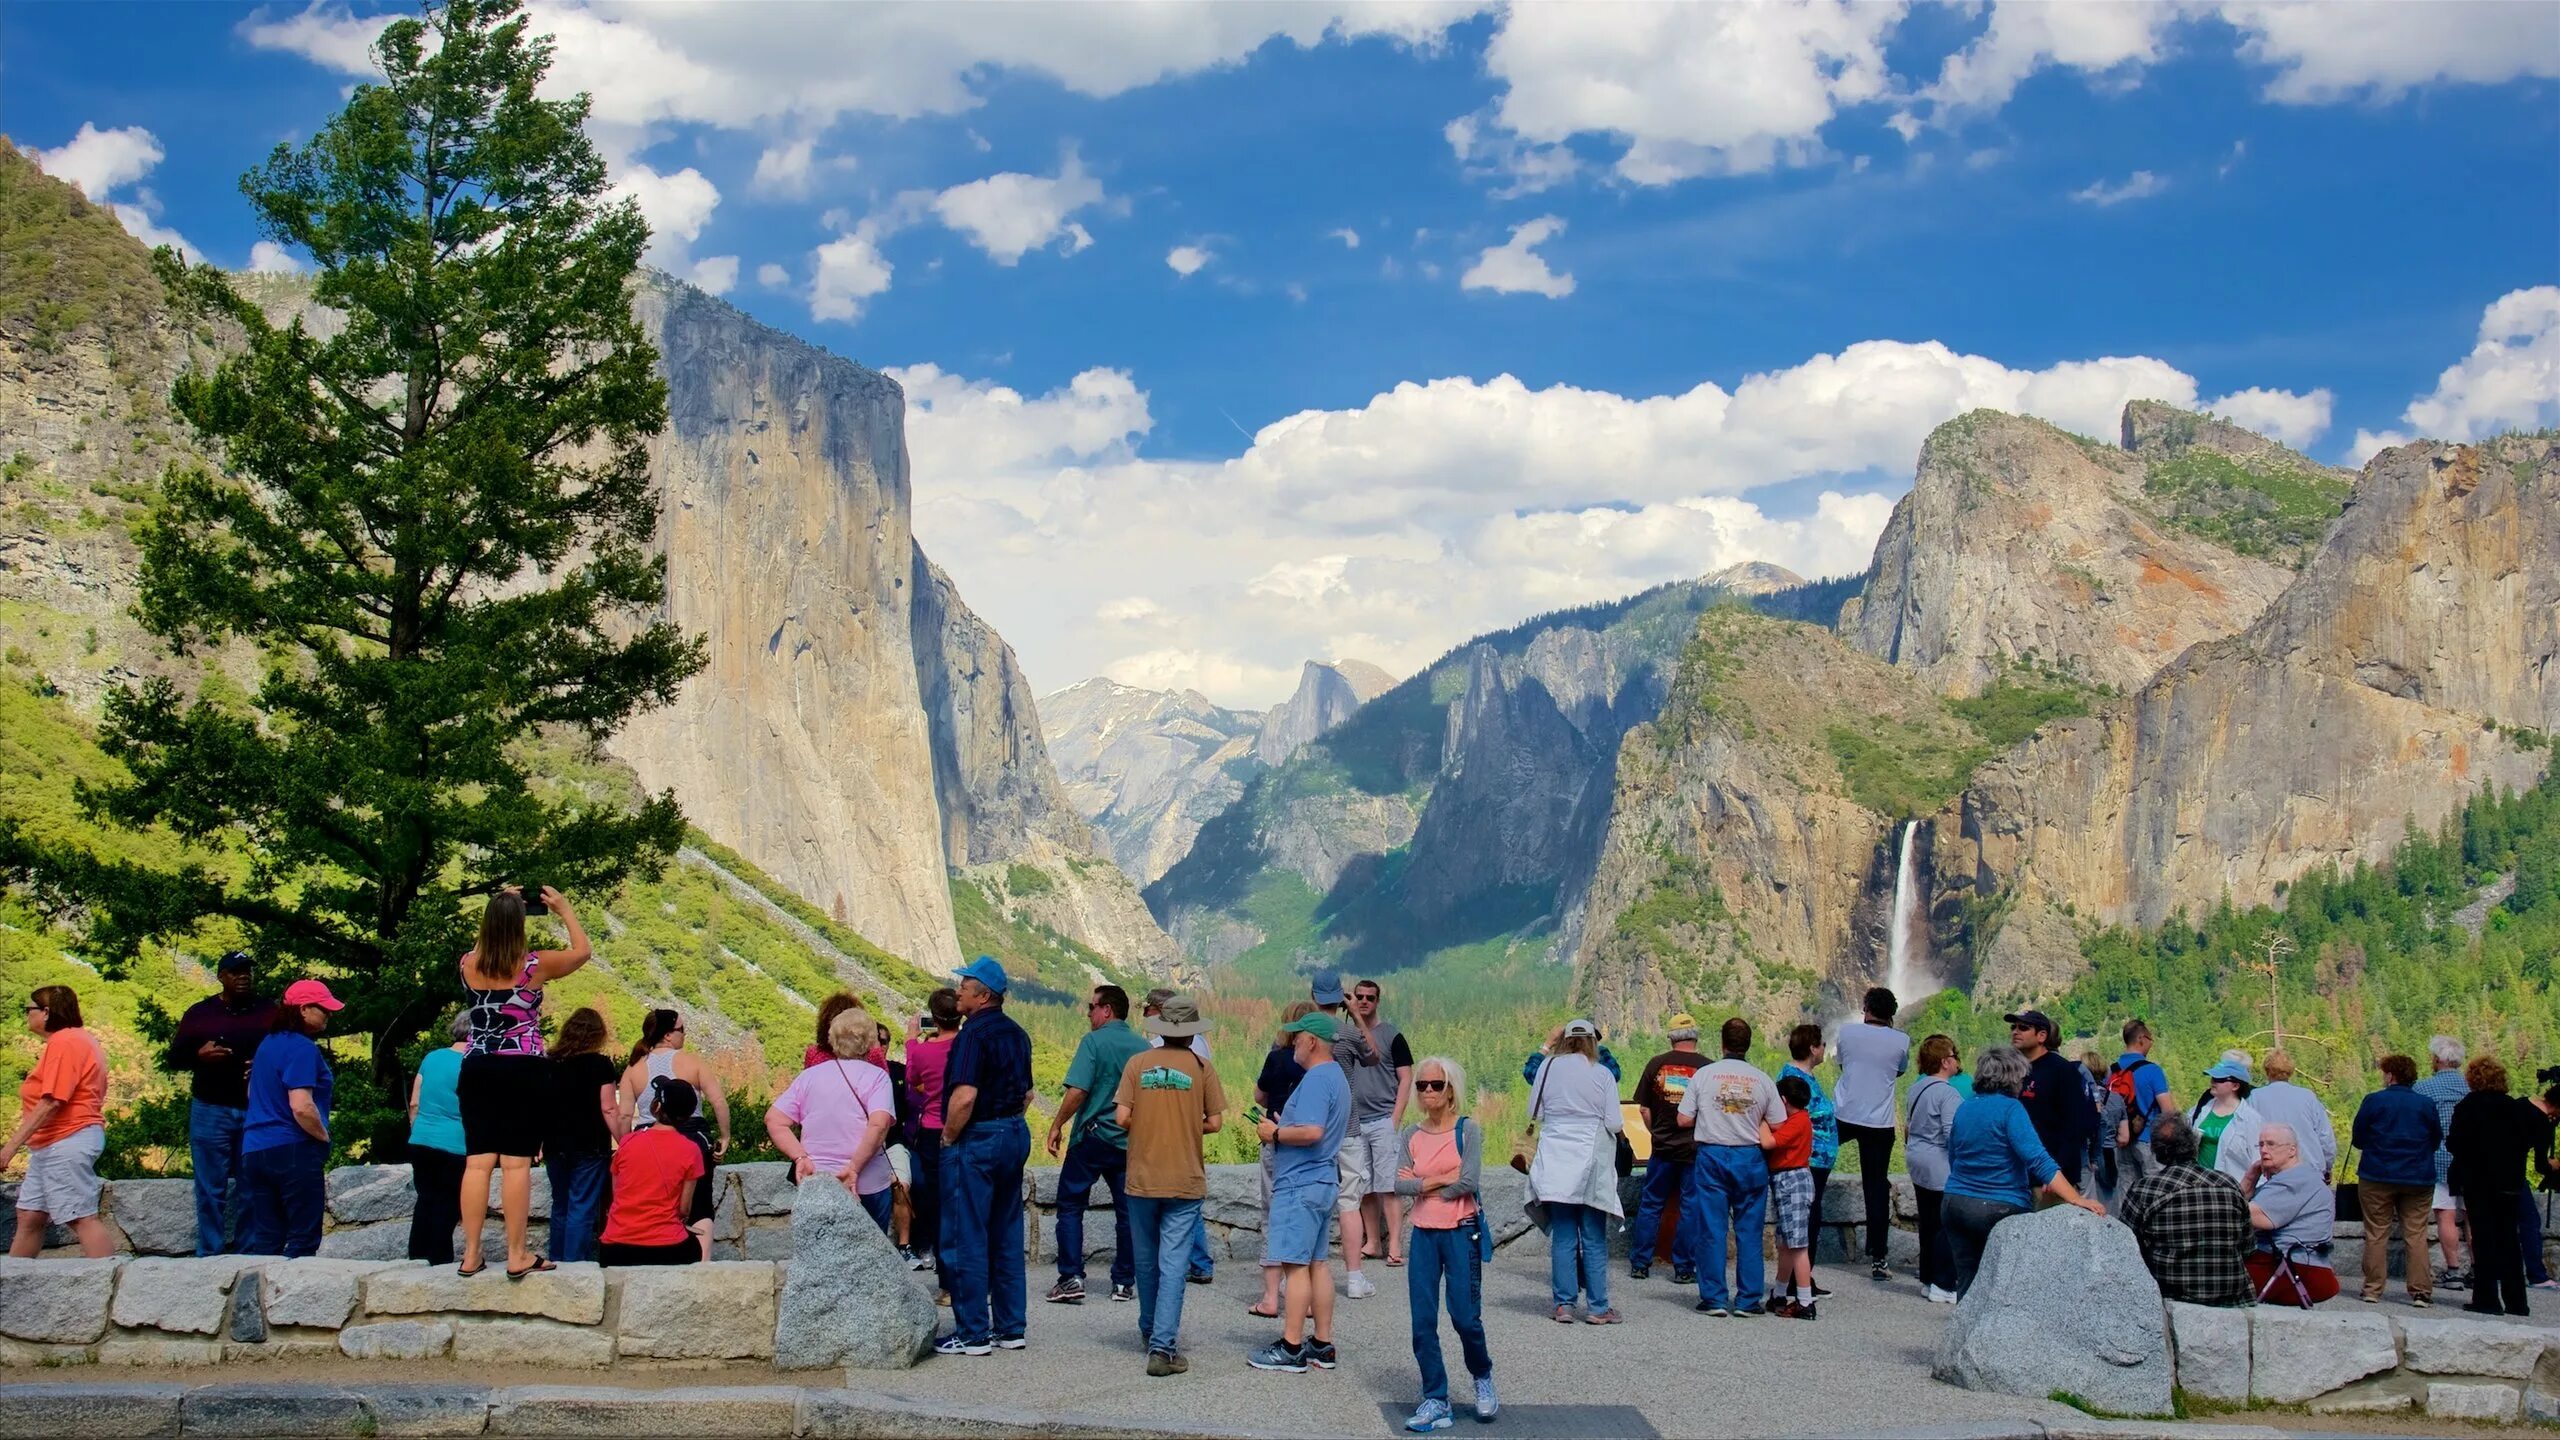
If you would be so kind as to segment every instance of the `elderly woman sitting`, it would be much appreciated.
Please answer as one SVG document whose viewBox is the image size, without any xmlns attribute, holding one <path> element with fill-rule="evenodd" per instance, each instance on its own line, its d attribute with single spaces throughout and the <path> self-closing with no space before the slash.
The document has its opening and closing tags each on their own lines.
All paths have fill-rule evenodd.
<svg viewBox="0 0 2560 1440">
<path fill-rule="evenodd" d="M 2291 1303 L 2306 1308 L 2334 1297 L 2340 1290 L 2330 1256 L 2335 1210 L 2334 1194 L 2315 1167 L 2305 1161 L 2292 1126 L 2268 1121 L 2258 1135 L 2259 1158 L 2241 1183 L 2258 1245 L 2244 1260 L 2254 1293 L 2262 1303 Z"/>
<path fill-rule="evenodd" d="M 834 1059 L 804 1069 L 766 1111 L 766 1128 L 777 1147 L 793 1163 L 795 1181 L 823 1173 L 839 1179 L 888 1234 L 893 1230 L 893 1170 L 885 1148 L 897 1112 L 888 1072 L 862 1058 L 877 1044 L 877 1025 L 865 1010 L 851 1007 L 835 1017 L 827 1032 Z"/>
</svg>

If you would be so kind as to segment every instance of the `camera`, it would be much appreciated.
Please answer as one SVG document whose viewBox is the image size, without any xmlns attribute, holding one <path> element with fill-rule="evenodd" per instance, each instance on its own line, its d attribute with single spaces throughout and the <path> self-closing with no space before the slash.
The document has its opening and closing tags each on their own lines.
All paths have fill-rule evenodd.
<svg viewBox="0 0 2560 1440">
<path fill-rule="evenodd" d="M 528 917 L 548 912 L 548 906 L 542 895 L 544 887 L 543 883 L 531 881 L 515 882 Z"/>
<path fill-rule="evenodd" d="M 2555 1065 L 2537 1070 L 2536 1077 L 2539 1083 L 2546 1086 L 2560 1085 L 2560 1065 Z"/>
</svg>

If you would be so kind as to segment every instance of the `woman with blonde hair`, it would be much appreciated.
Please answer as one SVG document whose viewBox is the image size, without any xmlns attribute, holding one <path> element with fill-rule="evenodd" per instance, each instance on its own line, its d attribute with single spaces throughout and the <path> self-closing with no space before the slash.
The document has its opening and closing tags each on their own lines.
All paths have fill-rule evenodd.
<svg viewBox="0 0 2560 1440">
<path fill-rule="evenodd" d="M 1292 1054 L 1294 1037 L 1284 1029 L 1278 1032 L 1255 1083 L 1252 1099 L 1260 1111 L 1276 1117 L 1305 1075 Z M 1285 1266 L 1274 1264 L 1266 1255 L 1261 1265 L 1263 1292 L 1257 1304 L 1248 1306 L 1247 1313 L 1265 1319 L 1279 1319 Z M 1268 1214 L 1272 1198 L 1274 1179 L 1274 1145 L 1266 1140 L 1260 1144 L 1259 1190 L 1264 1212 Z M 1284 1027 L 1318 1009 L 1310 1000 L 1301 999 L 1288 1005 L 1281 1013 L 1280 1024 Z M 1260 1117 L 1249 1115 L 1257 1124 Z"/>
<path fill-rule="evenodd" d="M 1578 1297 L 1588 1303 L 1582 1319 L 1593 1326 L 1621 1323 L 1608 1295 L 1607 1223 L 1610 1217 L 1623 1214 L 1618 1192 L 1614 1139 L 1625 1125 L 1615 1079 L 1597 1060 L 1598 1032 L 1595 1022 L 1583 1017 L 1563 1026 L 1530 1091 L 1528 1115 L 1538 1134 L 1537 1151 L 1528 1173 L 1529 1196 L 1545 1211 L 1555 1321 L 1572 1323 Z"/>
<path fill-rule="evenodd" d="M 85 1026 L 76 993 L 66 985 L 37 987 L 26 1006 L 27 1030 L 43 1039 L 43 1053 L 21 1087 L 22 1115 L 0 1151 L 0 1169 L 24 1149 L 29 1161 L 17 1195 L 17 1224 L 9 1254 L 23 1258 L 38 1256 L 49 1224 L 69 1224 L 85 1258 L 99 1258 L 112 1254 L 115 1243 L 96 1213 L 102 1187 L 96 1168 L 104 1148 L 103 1110 L 107 1081 L 103 1050 Z"/>
<path fill-rule="evenodd" d="M 1475 1419 L 1490 1424 L 1499 1414 L 1482 1316 L 1481 1268 L 1491 1258 L 1491 1236 L 1479 1203 L 1483 1129 L 1465 1115 L 1469 1099 L 1463 1067 L 1446 1056 L 1431 1056 L 1416 1065 L 1412 1086 L 1418 1117 L 1401 1133 L 1402 1160 L 1396 1176 L 1397 1192 L 1412 1201 L 1408 1283 L 1412 1344 L 1422 1380 L 1423 1396 L 1405 1428 L 1417 1432 L 1446 1428 L 1453 1417 L 1438 1329 L 1438 1313 L 1444 1291 L 1472 1382 Z"/>
<path fill-rule="evenodd" d="M 502 887 L 486 904 L 477 944 L 457 961 L 471 1034 L 457 1084 L 467 1151 L 460 1201 L 463 1246 L 456 1269 L 467 1277 L 485 1268 L 481 1246 L 492 1172 L 498 1172 L 506 1247 L 506 1272 L 512 1280 L 556 1266 L 527 1245 L 533 1159 L 541 1150 L 551 1075 L 539 1024 L 545 986 L 582 968 L 593 955 L 587 936 L 565 897 L 546 884 L 530 904 L 517 886 Z M 537 908 L 556 917 L 569 936 L 567 949 L 544 951 L 529 948 L 526 928 L 529 912 Z"/>
<path fill-rule="evenodd" d="M 625 1128 L 617 1094 L 619 1068 L 607 1052 L 611 1040 L 605 1018 L 595 1009 L 582 1007 L 569 1015 L 549 1049 L 553 1077 L 552 1110 L 546 1132 L 544 1160 L 552 1188 L 551 1238 L 556 1259 L 567 1262 L 593 1261 L 599 1235 L 609 1209 L 612 1154 Z"/>
<path fill-rule="evenodd" d="M 840 1011 L 829 1030 L 833 1060 L 803 1070 L 765 1112 L 765 1126 L 775 1145 L 792 1164 L 795 1182 L 823 1174 L 841 1182 L 887 1234 L 892 1233 L 894 1173 L 887 1153 L 895 1118 L 894 1098 L 888 1073 L 863 1057 L 876 1048 L 876 1022 L 857 1006 Z"/>
</svg>

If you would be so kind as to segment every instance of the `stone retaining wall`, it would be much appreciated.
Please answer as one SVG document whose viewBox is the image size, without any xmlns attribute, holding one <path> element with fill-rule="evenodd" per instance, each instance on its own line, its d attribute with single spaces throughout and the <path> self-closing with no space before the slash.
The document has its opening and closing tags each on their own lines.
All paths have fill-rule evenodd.
<svg viewBox="0 0 2560 1440">
<path fill-rule="evenodd" d="M 2273 1306 L 2218 1310 L 2170 1301 L 2166 1306 L 2177 1384 L 2191 1395 L 2230 1404 L 2299 1405 L 2316 1414 L 2424 1414 L 2435 1419 L 2514 1423 L 2521 1419 L 2560 1426 L 2560 1332 L 2523 1322 L 2469 1317 L 2389 1314 L 2342 1299 L 2313 1310 Z"/>
</svg>

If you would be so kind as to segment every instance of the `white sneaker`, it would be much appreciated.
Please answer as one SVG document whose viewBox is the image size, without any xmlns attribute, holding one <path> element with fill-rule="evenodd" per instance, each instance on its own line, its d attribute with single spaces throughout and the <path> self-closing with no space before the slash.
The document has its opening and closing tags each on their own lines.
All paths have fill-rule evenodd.
<svg viewBox="0 0 2560 1440">
<path fill-rule="evenodd" d="M 1351 1270 L 1348 1274 L 1343 1293 L 1349 1298 L 1359 1299 L 1372 1297 L 1376 1293 L 1374 1284 L 1369 1280 L 1364 1272 Z"/>
<path fill-rule="evenodd" d="M 1952 1305 L 1958 1302 L 1958 1295 L 1951 1290 L 1931 1285 L 1924 1287 L 1924 1298 L 1931 1303 Z"/>
</svg>

